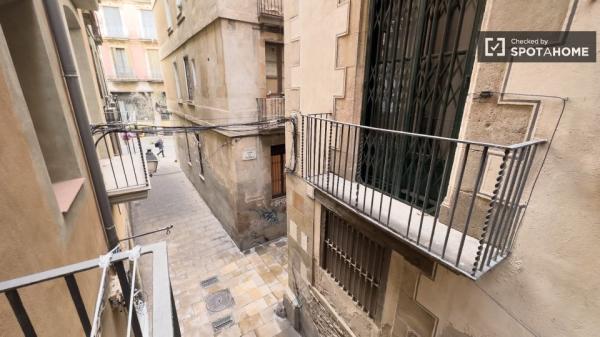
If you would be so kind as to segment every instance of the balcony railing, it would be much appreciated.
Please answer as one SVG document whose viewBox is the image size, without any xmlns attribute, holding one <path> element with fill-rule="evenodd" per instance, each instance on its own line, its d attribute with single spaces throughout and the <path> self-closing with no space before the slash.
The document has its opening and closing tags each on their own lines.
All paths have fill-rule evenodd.
<svg viewBox="0 0 600 337">
<path fill-rule="evenodd" d="M 384 230 L 448 267 L 475 280 L 506 257 L 511 251 L 524 209 L 524 191 L 536 152 L 543 140 L 530 141 L 509 146 L 447 138 L 349 124 L 314 115 L 302 115 L 298 123 L 300 130 L 300 173 L 307 182 Z"/>
<path fill-rule="evenodd" d="M 96 139 L 95 143 L 103 175 L 105 185 L 109 198 L 112 203 L 117 203 L 142 199 L 146 198 L 150 187 L 150 183 L 148 175 L 148 167 L 145 159 L 139 132 L 107 131 L 99 128 L 95 133 Z"/>
<path fill-rule="evenodd" d="M 82 336 L 97 336 L 101 329 L 100 325 L 102 307 L 101 302 L 105 301 L 107 289 L 107 271 L 109 266 L 129 259 L 137 262 L 139 255 L 152 254 L 152 308 L 153 312 L 152 319 L 153 336 L 168 337 L 181 336 L 176 309 L 170 283 L 167 254 L 167 247 L 165 241 L 150 245 L 137 247 L 138 249 L 106 255 L 100 258 L 89 260 L 26 276 L 6 281 L 0 283 L 0 293 L 5 293 L 16 320 L 20 326 L 24 336 L 44 336 L 43 331 L 36 330 L 36 322 L 31 319 L 40 315 L 29 315 L 28 311 L 20 297 L 19 290 L 42 283 L 63 278 L 67 286 L 74 305 L 73 310 L 78 316 L 83 330 Z M 99 291 L 96 303 L 95 311 L 92 316 L 87 312 L 75 275 L 96 268 L 102 269 Z M 122 284 L 121 289 L 123 295 L 131 294 L 130 285 L 136 282 L 126 282 L 126 290 Z M 133 331 L 136 337 L 141 337 L 139 324 Z M 130 303 L 130 298 L 126 296 L 126 303 Z M 45 315 L 53 315 L 50 311 Z M 134 311 L 133 306 L 127 306 Z M 138 322 L 134 318 L 131 322 Z M 127 335 L 124 330 L 122 336 Z M 35 311 L 35 307 L 29 309 Z"/>
<path fill-rule="evenodd" d="M 284 118 L 285 114 L 285 98 L 281 97 L 276 97 L 274 98 L 257 98 L 258 120 L 262 122 L 263 121 L 273 120 L 277 119 Z"/>
<path fill-rule="evenodd" d="M 282 0 L 258 0 L 258 12 L 259 16 L 264 15 L 276 17 L 283 17 L 283 11 Z"/>
</svg>

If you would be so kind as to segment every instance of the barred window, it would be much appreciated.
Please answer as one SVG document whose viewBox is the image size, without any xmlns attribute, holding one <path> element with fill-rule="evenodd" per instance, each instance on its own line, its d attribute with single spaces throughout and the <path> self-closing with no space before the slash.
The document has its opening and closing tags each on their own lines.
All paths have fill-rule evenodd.
<svg viewBox="0 0 600 337">
<path fill-rule="evenodd" d="M 377 314 L 378 302 L 382 289 L 382 282 L 384 263 L 386 263 L 389 252 L 385 247 L 376 242 L 335 213 L 323 207 L 324 213 L 324 230 L 322 256 L 321 262 L 322 266 L 368 315 L 373 318 Z"/>
</svg>

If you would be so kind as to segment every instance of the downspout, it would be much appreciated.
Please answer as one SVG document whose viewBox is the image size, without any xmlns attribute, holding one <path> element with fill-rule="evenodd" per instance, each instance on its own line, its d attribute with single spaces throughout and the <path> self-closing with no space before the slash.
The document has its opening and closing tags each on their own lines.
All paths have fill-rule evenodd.
<svg viewBox="0 0 600 337">
<path fill-rule="evenodd" d="M 102 219 L 104 230 L 109 250 L 120 244 L 115 228 L 110 204 L 104 183 L 101 169 L 91 133 L 86 107 L 72 50 L 63 11 L 57 0 L 43 0 L 51 30 L 59 56 L 64 79 L 67 87 L 84 151 L 86 161 L 89 169 L 96 198 Z M 130 288 L 123 262 L 113 263 L 127 306 L 129 306 Z M 132 326 L 135 336 L 142 337 L 137 315 L 133 315 Z"/>
</svg>

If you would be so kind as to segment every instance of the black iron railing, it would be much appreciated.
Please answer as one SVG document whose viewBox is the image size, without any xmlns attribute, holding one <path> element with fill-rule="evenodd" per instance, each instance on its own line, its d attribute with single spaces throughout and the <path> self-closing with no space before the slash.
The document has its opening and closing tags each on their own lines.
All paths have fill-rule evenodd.
<svg viewBox="0 0 600 337">
<path fill-rule="evenodd" d="M 506 257 L 513 245 L 522 213 L 526 206 L 523 202 L 526 183 L 537 150 L 543 140 L 530 141 L 513 145 L 501 145 L 374 128 L 340 122 L 314 115 L 301 115 L 298 124 L 300 131 L 300 171 L 305 180 L 362 216 L 456 271 L 475 279 Z"/>
<path fill-rule="evenodd" d="M 167 255 L 167 247 L 165 241 L 140 247 L 134 251 L 116 252 L 97 259 L 93 259 L 22 277 L 6 281 L 0 282 L 0 293 L 4 293 L 25 337 L 30 337 L 45 334 L 36 329 L 36 322 L 32 321 L 27 309 L 19 294 L 19 290 L 41 283 L 64 278 L 74 305 L 73 311 L 77 313 L 83 331 L 82 335 L 89 336 L 95 336 L 101 330 L 99 326 L 101 310 L 97 304 L 95 312 L 91 315 L 87 312 L 75 275 L 79 273 L 98 268 L 103 269 L 100 284 L 97 303 L 104 302 L 105 298 L 107 273 L 105 267 L 129 259 L 137 259 L 139 255 L 151 254 L 153 275 L 152 284 L 152 308 L 153 312 L 152 319 L 153 336 L 170 337 L 181 336 L 179 326 L 175 304 L 173 298 L 170 282 Z M 122 294 L 129 294 L 130 285 L 128 282 L 126 292 L 121 284 Z M 142 337 L 138 326 L 136 337 Z"/>
<path fill-rule="evenodd" d="M 264 121 L 282 118 L 285 116 L 285 98 L 281 97 L 275 97 L 273 98 L 257 98 L 258 120 L 260 121 Z"/>
<path fill-rule="evenodd" d="M 95 135 L 95 143 L 103 174 L 105 186 L 109 196 L 120 193 L 126 193 L 139 190 L 148 189 L 150 185 L 148 174 L 147 164 L 145 159 L 139 132 L 127 131 L 110 131 L 106 132 L 102 129 L 98 129 Z"/>
<path fill-rule="evenodd" d="M 283 17 L 283 9 L 282 0 L 257 0 L 258 8 L 258 15 L 266 15 L 279 17 Z"/>
</svg>

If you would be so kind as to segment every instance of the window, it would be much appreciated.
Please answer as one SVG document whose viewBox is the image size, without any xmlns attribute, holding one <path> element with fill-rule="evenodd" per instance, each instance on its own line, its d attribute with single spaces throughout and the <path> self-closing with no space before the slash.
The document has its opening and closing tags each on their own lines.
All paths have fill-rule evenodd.
<svg viewBox="0 0 600 337">
<path fill-rule="evenodd" d="M 285 177 L 284 173 L 285 153 L 285 145 L 283 144 L 271 146 L 271 177 L 272 197 L 274 198 L 284 196 L 286 193 Z"/>
<path fill-rule="evenodd" d="M 175 62 L 173 62 L 174 74 L 174 78 L 176 91 L 177 99 L 180 100 L 181 100 L 182 96 L 181 94 L 180 81 L 178 71 L 177 63 Z"/>
<path fill-rule="evenodd" d="M 321 267 L 330 274 L 333 279 L 348 293 L 359 306 L 373 318 L 377 315 L 378 302 L 383 294 L 382 280 L 384 273 L 385 261 L 388 261 L 389 250 L 379 244 L 357 229 L 351 224 L 330 210 L 322 206 L 322 222 L 323 238 L 321 254 Z"/>
<path fill-rule="evenodd" d="M 190 62 L 188 56 L 184 56 L 183 61 L 184 59 L 184 67 L 186 80 L 187 90 L 187 95 L 188 101 L 193 101 L 194 96 L 195 84 L 195 76 L 193 67 L 192 67 Z"/>
<path fill-rule="evenodd" d="M 146 49 L 149 71 L 150 77 L 153 79 L 161 79 L 162 77 L 161 71 L 160 68 L 160 62 L 159 57 L 158 50 L 154 49 L 148 49 L 147 51 Z"/>
<path fill-rule="evenodd" d="M 271 43 L 266 43 L 265 46 L 266 77 L 267 85 L 267 91 L 269 95 L 273 95 L 278 96 L 283 94 L 282 73 L 283 63 L 282 51 L 283 49 L 281 44 Z"/>
<path fill-rule="evenodd" d="M 160 112 L 160 116 L 162 121 L 169 121 L 171 118 L 171 113 L 163 110 L 163 111 Z"/>
<path fill-rule="evenodd" d="M 189 166 L 192 166 L 191 152 L 190 150 L 189 139 L 187 131 L 187 129 L 186 129 L 184 134 L 185 134 L 186 145 L 187 149 L 188 163 Z"/>
<path fill-rule="evenodd" d="M 125 48 L 113 48 L 113 58 L 115 70 L 115 73 L 118 78 L 129 78 L 133 77 L 132 71 L 129 66 L 129 62 L 127 53 Z"/>
<path fill-rule="evenodd" d="M 119 95 L 118 100 L 118 105 L 121 117 L 123 122 L 137 122 L 138 109 L 131 99 L 126 95 Z"/>
<path fill-rule="evenodd" d="M 370 17 L 366 59 L 362 114 L 362 124 L 366 126 L 453 138 L 457 138 L 468 88 L 476 46 L 476 38 L 481 22 L 485 1 L 473 0 L 466 6 L 453 6 L 445 7 L 444 3 L 436 1 L 391 1 L 373 0 L 371 6 L 373 13 Z M 424 207 L 432 215 L 438 197 L 445 194 L 447 183 L 442 175 L 450 148 L 444 147 L 437 151 L 433 145 L 419 147 L 408 144 L 388 155 L 387 165 L 372 165 L 383 161 L 384 145 L 376 145 L 367 149 L 369 143 L 361 141 L 362 146 L 359 167 L 360 178 L 368 185 L 373 186 L 402 200 Z M 436 156 L 419 167 L 416 162 L 431 156 Z M 399 176 L 387 175 L 382 172 L 399 172 Z M 377 21 L 389 15 L 390 19 Z M 384 181 L 379 181 L 377 177 L 384 177 Z M 432 172 L 427 175 L 419 172 Z M 416 195 L 410 191 L 416 190 Z"/>
<path fill-rule="evenodd" d="M 156 39 L 156 33 L 153 14 L 151 10 L 140 10 L 141 19 L 142 27 L 142 37 L 145 39 Z"/>
<path fill-rule="evenodd" d="M 163 0 L 165 14 L 168 27 L 169 31 L 172 27 L 172 16 L 168 1 L 169 0 Z"/>
<path fill-rule="evenodd" d="M 112 37 L 125 37 L 125 33 L 119 7 L 112 7 L 104 6 L 103 9 L 103 14 L 105 26 L 105 31 L 107 36 Z"/>
<path fill-rule="evenodd" d="M 200 170 L 199 174 L 203 179 L 204 175 L 203 159 L 202 154 L 202 148 L 199 134 L 195 132 L 195 136 L 197 144 L 198 156 L 199 170 Z"/>
</svg>

